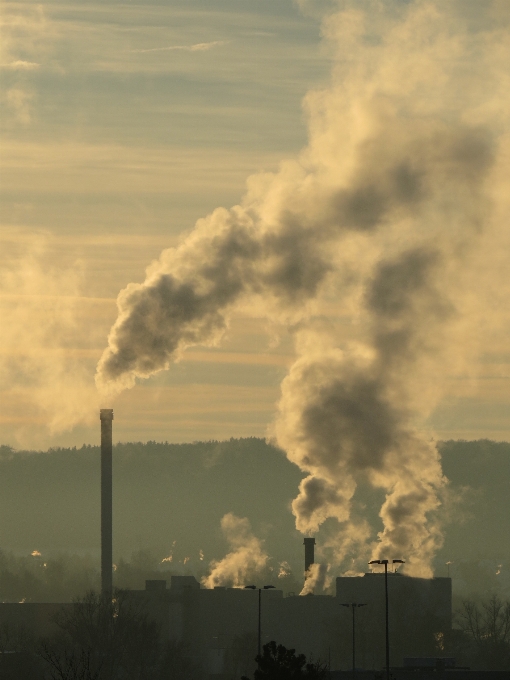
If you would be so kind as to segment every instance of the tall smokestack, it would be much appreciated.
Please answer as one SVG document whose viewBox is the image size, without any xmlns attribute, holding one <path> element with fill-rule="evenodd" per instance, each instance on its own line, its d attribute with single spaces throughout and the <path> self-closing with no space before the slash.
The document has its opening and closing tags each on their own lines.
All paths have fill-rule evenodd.
<svg viewBox="0 0 510 680">
<path fill-rule="evenodd" d="M 104 595 L 111 595 L 113 587 L 112 578 L 112 565 L 113 561 L 112 550 L 112 431 L 113 409 L 100 409 L 101 429 L 101 590 Z"/>
<path fill-rule="evenodd" d="M 305 573 L 309 571 L 310 566 L 315 563 L 314 554 L 315 538 L 311 537 L 312 538 L 304 538 L 305 554 Z"/>
</svg>

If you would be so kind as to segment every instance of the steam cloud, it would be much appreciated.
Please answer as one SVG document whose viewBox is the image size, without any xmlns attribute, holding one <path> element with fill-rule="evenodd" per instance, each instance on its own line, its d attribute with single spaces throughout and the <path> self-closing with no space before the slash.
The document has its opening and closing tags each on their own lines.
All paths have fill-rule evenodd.
<svg viewBox="0 0 510 680">
<path fill-rule="evenodd" d="M 221 520 L 222 531 L 232 550 L 220 561 L 213 560 L 210 564 L 210 574 L 202 579 L 203 585 L 208 588 L 220 586 L 244 587 L 247 582 L 265 568 L 269 557 L 263 550 L 261 540 L 253 535 L 249 521 L 245 518 L 240 518 L 229 512 Z"/>
<path fill-rule="evenodd" d="M 506 70 L 510 58 L 507 34 L 510 15 L 505 4 L 495 0 L 479 4 L 417 0 L 411 2 L 364 0 L 340 3 L 341 10 L 324 20 L 324 33 L 336 54 L 331 85 L 306 96 L 310 141 L 298 160 L 284 162 L 277 174 L 251 177 L 243 203 L 228 210 L 220 208 L 201 221 L 179 247 L 166 250 L 148 270 L 144 284 L 130 284 L 118 297 L 119 314 L 97 371 L 98 388 L 110 396 L 167 367 L 189 346 L 218 344 L 234 312 L 263 309 L 268 319 L 287 324 L 295 339 L 297 358 L 284 382 L 273 434 L 290 459 L 307 473 L 292 507 L 299 531 L 314 532 L 330 517 L 338 521 L 337 560 L 371 536 L 366 524 L 353 514 L 353 496 L 360 481 L 384 490 L 387 496 L 380 512 L 383 529 L 369 549 L 372 558 L 407 558 L 406 573 L 430 577 L 431 561 L 443 538 L 436 516 L 444 484 L 439 456 L 423 425 L 441 396 L 447 370 L 468 361 L 474 344 L 465 341 L 465 319 L 476 311 L 478 254 L 502 225 L 507 205 L 498 189 L 508 168 L 508 94 Z M 237 574 L 239 550 L 214 567 L 209 583 L 220 583 L 224 568 Z M 241 521 L 227 515 L 226 531 Z"/>
<path fill-rule="evenodd" d="M 99 406 L 97 391 L 91 378 L 91 363 L 87 363 L 87 352 L 69 350 L 83 331 L 83 306 L 84 298 L 80 297 L 81 275 L 79 265 L 56 268 L 51 266 L 47 254 L 52 244 L 48 234 L 31 234 L 30 245 L 24 245 L 24 252 L 0 271 L 0 378 L 4 386 L 3 412 L 14 424 L 9 434 L 22 446 L 40 446 L 48 432 L 52 434 L 63 432 L 72 423 L 91 423 L 91 405 Z M 3 246 L 9 248 L 9 234 L 5 233 Z M 4 423 L 4 437 L 8 431 Z"/>
<path fill-rule="evenodd" d="M 328 586 L 327 579 L 328 565 L 316 563 L 311 565 L 306 575 L 304 586 L 300 593 L 301 596 L 312 594 L 317 590 L 323 591 Z"/>
</svg>

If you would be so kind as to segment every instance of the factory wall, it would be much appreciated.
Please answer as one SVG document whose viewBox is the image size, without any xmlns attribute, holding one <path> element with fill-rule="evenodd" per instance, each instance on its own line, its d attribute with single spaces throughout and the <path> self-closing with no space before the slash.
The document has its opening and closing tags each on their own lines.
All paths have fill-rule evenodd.
<svg viewBox="0 0 510 680">
<path fill-rule="evenodd" d="M 282 590 L 267 590 L 261 592 L 261 644 L 274 640 L 311 658 L 325 662 L 333 669 L 348 670 L 352 665 L 352 610 L 344 607 L 342 603 L 366 603 L 366 607 L 356 608 L 357 667 L 369 669 L 381 669 L 385 663 L 385 619 L 384 574 L 367 574 L 361 577 L 338 578 L 336 597 L 315 595 L 283 597 Z M 223 674 L 243 675 L 251 673 L 258 640 L 258 591 L 228 588 L 202 589 L 192 577 L 172 577 L 171 587 L 159 593 L 143 591 L 133 595 L 154 603 L 154 615 L 163 616 L 168 637 L 184 642 L 202 666 L 206 675 Z M 397 574 L 388 574 L 391 666 L 402 666 L 404 657 L 440 656 L 442 640 L 451 628 L 451 580 L 446 578 L 428 580 L 411 578 Z M 161 608 L 163 598 L 167 604 Z"/>
<path fill-rule="evenodd" d="M 336 596 L 313 595 L 284 597 L 278 589 L 261 591 L 261 644 L 273 640 L 317 660 L 321 660 L 336 670 L 350 670 L 352 663 L 352 610 L 342 603 L 367 603 L 364 607 L 356 608 L 357 668 L 382 669 L 385 662 L 385 623 L 384 574 L 366 574 L 361 577 L 341 577 L 336 580 Z M 148 581 L 144 591 L 132 591 L 131 596 L 143 604 L 150 616 L 160 622 L 162 627 L 162 640 L 172 640 L 184 643 L 193 659 L 202 667 L 204 680 L 214 677 L 239 677 L 253 673 L 258 643 L 258 591 L 228 588 L 203 589 L 193 576 L 174 576 L 168 589 L 165 581 Z M 391 666 L 402 666 L 404 657 L 441 657 L 441 640 L 451 628 L 451 580 L 446 578 L 418 579 L 388 573 Z M 53 614 L 63 605 L 54 604 L 0 604 L 0 624 L 22 625 L 39 635 L 51 634 Z"/>
<path fill-rule="evenodd" d="M 401 666 L 405 657 L 439 656 L 452 624 L 452 601 L 451 578 L 420 579 L 407 577 L 398 573 L 388 573 L 390 657 L 390 666 Z M 385 606 L 384 573 L 368 573 L 360 577 L 337 577 L 336 582 L 336 598 L 343 603 L 362 603 L 367 605 L 356 610 L 357 650 L 357 660 L 361 668 L 381 668 L 385 663 Z"/>
</svg>

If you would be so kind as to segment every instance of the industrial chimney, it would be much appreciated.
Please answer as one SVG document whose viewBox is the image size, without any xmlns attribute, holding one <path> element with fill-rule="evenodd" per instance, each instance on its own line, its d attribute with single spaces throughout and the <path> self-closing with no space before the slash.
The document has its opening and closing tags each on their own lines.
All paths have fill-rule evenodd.
<svg viewBox="0 0 510 680">
<path fill-rule="evenodd" d="M 112 431 L 113 409 L 100 409 L 101 429 L 101 590 L 103 595 L 111 596 L 113 587 L 112 578 L 112 566 L 113 562 L 112 549 Z"/>
<path fill-rule="evenodd" d="M 304 538 L 305 554 L 305 573 L 307 573 L 311 565 L 315 562 L 314 558 L 314 554 L 315 538 L 311 537 L 312 538 Z"/>
</svg>

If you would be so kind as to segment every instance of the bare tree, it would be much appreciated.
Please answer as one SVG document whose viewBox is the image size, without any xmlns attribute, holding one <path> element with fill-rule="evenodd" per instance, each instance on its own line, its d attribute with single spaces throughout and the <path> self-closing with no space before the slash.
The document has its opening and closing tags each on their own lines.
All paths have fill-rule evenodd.
<svg viewBox="0 0 510 680">
<path fill-rule="evenodd" d="M 52 680 L 115 680 L 121 677 L 126 680 L 143 680 L 151 678 L 159 664 L 160 648 L 159 644 L 160 627 L 127 591 L 116 591 L 113 598 L 91 592 L 74 602 L 71 608 L 62 609 L 54 619 L 59 631 L 53 638 L 42 640 L 39 652 L 47 667 L 47 672 Z"/>
<path fill-rule="evenodd" d="M 77 646 L 67 644 L 62 640 L 60 645 L 54 641 L 44 640 L 41 643 L 40 654 L 47 666 L 46 670 L 49 677 L 53 680 L 99 680 L 101 677 L 101 665 L 96 663 L 91 649 L 84 649 Z"/>
<path fill-rule="evenodd" d="M 505 670 L 510 669 L 510 602 L 503 600 L 495 594 L 479 605 L 471 600 L 464 600 L 461 610 L 457 614 L 457 621 L 461 629 L 470 642 L 474 652 L 474 663 L 484 668 L 492 670 Z"/>
</svg>

